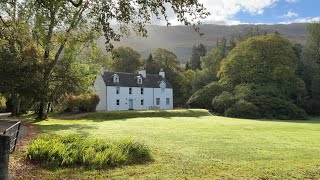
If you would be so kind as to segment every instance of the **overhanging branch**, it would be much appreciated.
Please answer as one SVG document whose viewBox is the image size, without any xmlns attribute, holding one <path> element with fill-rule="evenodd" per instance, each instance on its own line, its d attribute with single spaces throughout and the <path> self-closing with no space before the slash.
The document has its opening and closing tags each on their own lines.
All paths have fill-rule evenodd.
<svg viewBox="0 0 320 180">
<path fill-rule="evenodd" d="M 78 7 L 81 5 L 83 0 L 79 0 L 79 2 L 77 3 L 72 0 L 69 0 L 69 1 L 73 6 Z"/>
</svg>

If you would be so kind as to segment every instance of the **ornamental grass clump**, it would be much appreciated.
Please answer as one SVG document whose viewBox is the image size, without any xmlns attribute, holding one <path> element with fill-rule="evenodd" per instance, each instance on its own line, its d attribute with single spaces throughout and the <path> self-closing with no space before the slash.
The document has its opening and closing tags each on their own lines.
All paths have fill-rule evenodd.
<svg viewBox="0 0 320 180">
<path fill-rule="evenodd" d="M 87 138 L 76 135 L 60 136 L 50 136 L 40 137 L 33 141 L 28 147 L 26 155 L 27 159 L 35 163 L 57 166 L 67 166 L 82 165 L 87 167 L 98 168 L 116 167 L 116 166 L 133 164 L 146 162 L 151 160 L 150 152 L 148 148 L 144 145 L 131 139 L 128 139 L 114 142 Z"/>
</svg>

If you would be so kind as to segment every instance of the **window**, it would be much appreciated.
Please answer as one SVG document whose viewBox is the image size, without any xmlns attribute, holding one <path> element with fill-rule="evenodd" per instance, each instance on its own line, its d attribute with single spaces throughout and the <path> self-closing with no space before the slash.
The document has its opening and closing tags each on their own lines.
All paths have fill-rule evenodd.
<svg viewBox="0 0 320 180">
<path fill-rule="evenodd" d="M 161 92 L 163 93 L 165 90 L 165 88 L 161 87 Z"/>
<path fill-rule="evenodd" d="M 144 99 L 141 99 L 141 105 L 144 105 Z"/>
<path fill-rule="evenodd" d="M 141 89 L 141 93 L 143 96 L 144 92 L 144 89 L 142 87 Z"/>
<path fill-rule="evenodd" d="M 160 105 L 160 98 L 156 98 L 156 105 Z"/>
<path fill-rule="evenodd" d="M 113 77 L 113 82 L 119 82 L 119 77 L 116 73 Z"/>
<path fill-rule="evenodd" d="M 170 105 L 170 98 L 166 98 L 166 105 Z"/>
<path fill-rule="evenodd" d="M 142 78 L 139 76 L 138 75 L 137 82 L 138 84 L 142 84 Z"/>
<path fill-rule="evenodd" d="M 132 94 L 132 88 L 129 88 L 129 94 Z"/>
<path fill-rule="evenodd" d="M 120 100 L 118 98 L 116 101 L 117 106 L 118 105 L 120 105 Z"/>
<path fill-rule="evenodd" d="M 116 94 L 120 94 L 120 87 L 116 87 Z"/>
</svg>

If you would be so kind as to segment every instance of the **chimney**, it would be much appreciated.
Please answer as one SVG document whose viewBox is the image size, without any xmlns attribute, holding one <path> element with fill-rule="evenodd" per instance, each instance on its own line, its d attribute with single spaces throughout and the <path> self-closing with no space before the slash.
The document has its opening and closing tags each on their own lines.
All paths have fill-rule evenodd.
<svg viewBox="0 0 320 180">
<path fill-rule="evenodd" d="M 142 69 L 140 71 L 139 69 L 139 74 L 144 78 L 146 78 L 146 70 Z"/>
<path fill-rule="evenodd" d="M 105 72 L 104 67 L 101 66 L 100 69 L 100 74 L 103 76 Z"/>
<path fill-rule="evenodd" d="M 165 78 L 165 73 L 161 67 L 159 74 L 161 76 L 163 77 L 161 78 Z"/>
</svg>

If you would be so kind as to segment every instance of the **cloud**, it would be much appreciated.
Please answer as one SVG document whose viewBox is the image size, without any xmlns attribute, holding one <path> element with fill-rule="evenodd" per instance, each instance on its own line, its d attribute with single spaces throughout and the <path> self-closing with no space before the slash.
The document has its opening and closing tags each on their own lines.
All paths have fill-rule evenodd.
<svg viewBox="0 0 320 180">
<path fill-rule="evenodd" d="M 299 23 L 305 23 L 316 22 L 320 22 L 320 16 L 318 17 L 310 17 L 298 18 L 291 21 L 280 22 L 279 24 L 284 24 Z"/>
<path fill-rule="evenodd" d="M 242 24 L 245 23 L 234 19 L 235 15 L 241 12 L 247 13 L 251 15 L 261 15 L 265 12 L 264 11 L 265 8 L 269 8 L 274 6 L 278 0 L 258 0 L 260 1 L 254 0 L 211 0 L 199 0 L 199 2 L 204 4 L 204 5 L 211 14 L 211 15 L 206 18 L 207 19 L 202 20 L 203 23 L 211 24 L 234 25 L 238 24 Z M 173 13 L 169 18 L 173 26 L 174 25 L 180 25 L 181 23 L 177 21 Z"/>
<path fill-rule="evenodd" d="M 298 0 L 284 0 L 288 3 L 294 3 L 298 2 Z"/>
<path fill-rule="evenodd" d="M 291 10 L 289 11 L 281 17 L 285 18 L 289 18 L 298 17 L 298 14 L 293 12 Z"/>
</svg>

